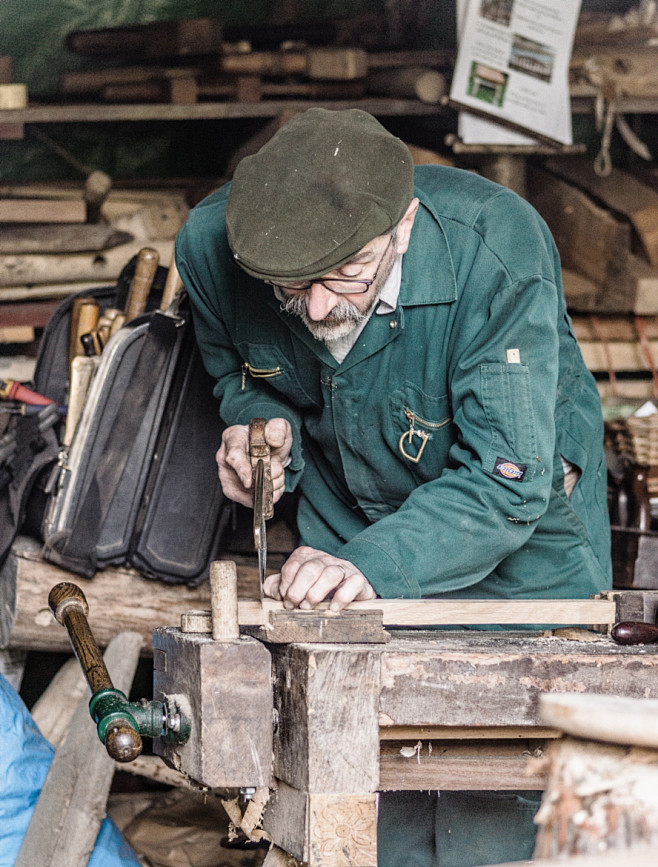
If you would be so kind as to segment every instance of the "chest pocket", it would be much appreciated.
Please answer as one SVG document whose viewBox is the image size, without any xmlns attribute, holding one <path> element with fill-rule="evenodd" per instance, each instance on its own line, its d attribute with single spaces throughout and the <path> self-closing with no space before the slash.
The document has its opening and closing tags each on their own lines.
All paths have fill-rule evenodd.
<svg viewBox="0 0 658 867">
<path fill-rule="evenodd" d="M 448 462 L 448 452 L 454 440 L 454 429 L 450 404 L 448 396 L 436 397 L 428 395 L 411 383 L 406 383 L 403 387 L 395 391 L 390 399 L 393 444 L 398 457 L 417 481 L 422 482 L 438 478 Z"/>
<path fill-rule="evenodd" d="M 245 391 L 255 386 L 259 388 L 264 384 L 270 386 L 292 401 L 298 406 L 319 405 L 319 394 L 316 400 L 311 393 L 310 382 L 302 384 L 298 376 L 294 365 L 281 351 L 278 347 L 264 344 L 244 344 L 236 346 L 243 359 L 242 370 L 242 390 Z"/>
</svg>

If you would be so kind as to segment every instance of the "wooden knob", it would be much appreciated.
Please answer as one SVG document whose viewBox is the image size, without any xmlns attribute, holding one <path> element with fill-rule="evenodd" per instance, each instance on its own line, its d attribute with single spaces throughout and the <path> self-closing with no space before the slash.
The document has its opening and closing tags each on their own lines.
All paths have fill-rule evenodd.
<svg viewBox="0 0 658 867">
<path fill-rule="evenodd" d="M 64 621 L 64 615 L 67 607 L 73 607 L 81 611 L 87 617 L 89 610 L 87 602 L 83 592 L 77 585 L 69 582 L 62 582 L 51 589 L 48 598 L 49 607 L 55 618 L 61 625 L 66 625 Z"/>
<path fill-rule="evenodd" d="M 658 626 L 643 622 L 623 621 L 614 625 L 611 631 L 611 636 L 617 643 L 625 645 L 632 645 L 653 643 L 658 642 Z"/>
<path fill-rule="evenodd" d="M 105 743 L 108 754 L 111 758 L 118 762 L 125 763 L 133 761 L 141 754 L 143 745 L 141 737 L 138 732 L 128 725 L 124 723 L 120 723 L 108 729 L 106 736 Z"/>
</svg>

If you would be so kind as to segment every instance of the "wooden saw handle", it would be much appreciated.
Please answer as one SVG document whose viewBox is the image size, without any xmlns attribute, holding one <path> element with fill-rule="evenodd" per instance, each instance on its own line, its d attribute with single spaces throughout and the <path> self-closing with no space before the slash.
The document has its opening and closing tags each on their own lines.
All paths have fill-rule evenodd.
<svg viewBox="0 0 658 867">
<path fill-rule="evenodd" d="M 252 468 L 254 472 L 259 461 L 263 461 L 264 477 L 263 506 L 264 519 L 269 520 L 274 514 L 273 500 L 273 491 L 270 456 L 270 448 L 265 439 L 266 418 L 252 418 L 249 423 L 249 449 Z"/>
</svg>

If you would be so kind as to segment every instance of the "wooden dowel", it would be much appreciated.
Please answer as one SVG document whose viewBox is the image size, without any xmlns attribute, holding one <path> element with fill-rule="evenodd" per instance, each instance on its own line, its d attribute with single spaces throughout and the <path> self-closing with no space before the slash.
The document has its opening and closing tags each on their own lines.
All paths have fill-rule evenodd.
<svg viewBox="0 0 658 867">
<path fill-rule="evenodd" d="M 210 566 L 210 581 L 212 624 L 212 636 L 214 640 L 224 643 L 232 643 L 237 641 L 239 637 L 237 582 L 237 572 L 235 562 L 227 560 L 212 562 Z"/>
</svg>

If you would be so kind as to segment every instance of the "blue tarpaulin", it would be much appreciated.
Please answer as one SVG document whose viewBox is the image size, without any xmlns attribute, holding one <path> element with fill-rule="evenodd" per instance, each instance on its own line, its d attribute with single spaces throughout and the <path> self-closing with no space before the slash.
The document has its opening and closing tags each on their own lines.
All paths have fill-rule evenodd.
<svg viewBox="0 0 658 867">
<path fill-rule="evenodd" d="M 13 867 L 54 753 L 54 748 L 41 734 L 20 697 L 4 676 L 0 673 L 0 717 L 3 727 L 0 751 L 0 867 Z M 140 862 L 110 819 L 106 818 L 103 822 L 94 849 L 88 862 L 89 867 L 139 867 Z"/>
</svg>

